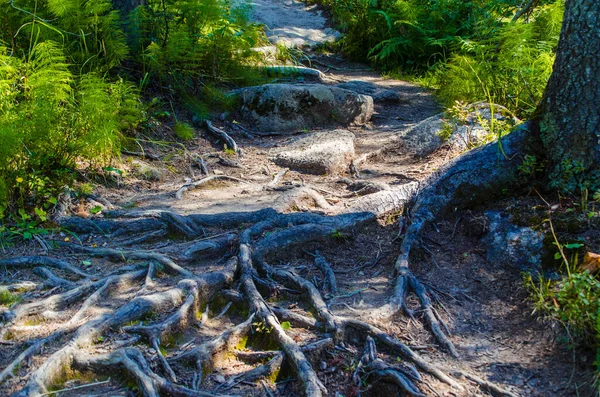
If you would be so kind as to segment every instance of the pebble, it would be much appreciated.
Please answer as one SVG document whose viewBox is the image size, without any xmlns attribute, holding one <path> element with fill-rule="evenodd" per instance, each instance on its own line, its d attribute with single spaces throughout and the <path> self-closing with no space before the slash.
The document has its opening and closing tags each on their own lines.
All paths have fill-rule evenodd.
<svg viewBox="0 0 600 397">
<path fill-rule="evenodd" d="M 219 383 L 224 383 L 225 381 L 225 377 L 222 375 L 218 374 L 214 376 L 215 381 Z"/>
</svg>

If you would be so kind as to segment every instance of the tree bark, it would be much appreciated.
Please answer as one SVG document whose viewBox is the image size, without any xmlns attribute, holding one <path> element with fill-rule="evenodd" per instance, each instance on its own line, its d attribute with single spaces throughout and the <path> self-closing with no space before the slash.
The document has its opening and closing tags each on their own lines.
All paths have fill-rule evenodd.
<svg viewBox="0 0 600 397">
<path fill-rule="evenodd" d="M 550 78 L 543 97 L 532 120 L 534 141 L 548 162 L 549 177 L 553 179 L 561 176 L 565 162 L 581 164 L 586 171 L 600 166 L 600 89 L 600 0 L 566 0 L 565 13 L 553 72 Z"/>
</svg>

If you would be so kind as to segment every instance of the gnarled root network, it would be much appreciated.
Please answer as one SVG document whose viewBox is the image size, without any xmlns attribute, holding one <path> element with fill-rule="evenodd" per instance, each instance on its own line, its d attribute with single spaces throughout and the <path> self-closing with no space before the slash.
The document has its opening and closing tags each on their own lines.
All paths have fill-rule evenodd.
<svg viewBox="0 0 600 397">
<path fill-rule="evenodd" d="M 362 196 L 345 208 L 335 208 L 323 200 L 331 216 L 309 213 L 282 213 L 272 209 L 238 213 L 181 215 L 163 211 L 105 211 L 104 218 L 88 219 L 62 217 L 60 224 L 81 235 L 103 232 L 114 248 L 96 248 L 79 244 L 59 244 L 62 250 L 76 256 L 104 258 L 123 263 L 117 270 L 106 274 L 91 274 L 62 259 L 32 256 L 0 260 L 0 266 L 19 269 L 34 268 L 57 292 L 42 299 L 20 303 L 0 314 L 4 324 L 0 337 L 19 336 L 14 343 L 23 349 L 0 374 L 0 384 L 20 371 L 28 376 L 14 396 L 38 396 L 74 371 L 91 371 L 98 374 L 120 372 L 135 380 L 143 395 L 206 396 L 229 390 L 239 385 L 272 377 L 284 364 L 293 370 L 304 395 L 315 397 L 328 393 L 311 360 L 317 353 L 348 345 L 350 332 L 367 342 L 353 377 L 356 383 L 390 382 L 409 395 L 424 396 L 428 384 L 423 373 L 448 385 L 458 392 L 467 386 L 459 381 L 464 377 L 493 393 L 511 396 L 510 392 L 466 372 L 447 371 L 424 358 L 404 343 L 370 323 L 336 314 L 314 283 L 285 268 L 269 264 L 270 257 L 284 255 L 292 249 L 329 240 L 336 236 L 346 234 L 385 213 L 404 210 L 414 201 L 409 217 L 411 222 L 405 234 L 395 266 L 395 287 L 389 306 L 410 316 L 417 315 L 406 306 L 406 294 L 413 292 L 421 302 L 420 313 L 441 346 L 456 358 L 459 353 L 448 337 L 448 330 L 435 311 L 431 293 L 409 269 L 409 251 L 425 225 L 444 209 L 487 197 L 498 185 L 517 186 L 515 171 L 524 143 L 524 132 L 518 130 L 502 141 L 504 156 L 494 163 L 497 153 L 496 147 L 488 146 L 469 153 L 443 168 L 424 186 L 413 183 Z M 233 307 L 248 309 L 248 315 L 217 337 L 202 336 L 208 312 L 204 313 L 199 327 L 197 315 L 216 298 L 230 302 L 217 317 L 235 314 Z M 222 351 L 232 352 L 236 359 L 245 362 L 251 369 L 232 376 L 211 391 L 206 389 L 206 375 L 213 370 L 215 357 Z M 274 291 L 301 294 L 315 313 L 315 318 L 268 303 L 265 291 Z M 247 336 L 257 323 L 267 330 L 276 348 L 264 351 L 235 349 L 236 340 Z M 43 319 L 57 319 L 52 333 L 27 340 L 20 335 L 20 323 L 32 316 Z M 334 297 L 338 291 L 335 275 L 325 257 L 316 252 L 313 259 L 326 280 L 326 290 Z M 122 248 L 134 246 L 166 234 L 180 237 L 161 252 Z M 178 346 L 163 356 L 161 341 L 183 333 L 192 334 L 191 349 Z M 312 342 L 302 345 L 287 332 L 285 321 L 316 335 Z M 377 355 L 377 347 L 404 358 L 404 365 L 389 365 Z M 192 376 L 183 376 L 182 362 L 196 366 Z M 304 190 L 298 194 L 320 201 L 317 192 Z M 208 256 L 223 260 L 211 260 L 211 272 L 200 264 Z M 471 171 L 479 167 L 481 177 L 473 178 Z M 68 319 L 60 316 L 63 311 L 70 313 Z"/>
</svg>

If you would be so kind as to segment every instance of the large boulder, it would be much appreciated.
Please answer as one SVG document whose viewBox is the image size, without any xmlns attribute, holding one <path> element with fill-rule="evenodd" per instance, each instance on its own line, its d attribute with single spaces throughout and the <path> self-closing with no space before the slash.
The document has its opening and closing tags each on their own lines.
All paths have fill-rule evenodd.
<svg viewBox="0 0 600 397">
<path fill-rule="evenodd" d="M 302 172 L 316 175 L 333 174 L 343 172 L 348 166 L 354 155 L 354 134 L 346 130 L 332 130 L 334 131 L 315 132 L 297 139 L 283 148 L 275 150 L 271 153 L 270 159 L 278 165 Z"/>
<path fill-rule="evenodd" d="M 383 102 L 400 102 L 401 100 L 399 93 L 393 90 L 384 88 L 374 83 L 360 80 L 354 80 L 339 84 L 338 83 L 337 87 L 349 90 L 354 91 L 360 94 L 371 96 L 376 103 Z"/>
<path fill-rule="evenodd" d="M 267 84 L 265 85 L 246 88 L 239 92 L 241 105 L 239 111 L 240 116 L 252 124 L 259 132 L 277 134 L 283 134 L 304 131 L 308 129 L 332 126 L 346 126 L 366 123 L 371 117 L 373 113 L 373 98 L 355 92 L 336 87 L 317 84 L 298 85 L 280 84 Z"/>
</svg>

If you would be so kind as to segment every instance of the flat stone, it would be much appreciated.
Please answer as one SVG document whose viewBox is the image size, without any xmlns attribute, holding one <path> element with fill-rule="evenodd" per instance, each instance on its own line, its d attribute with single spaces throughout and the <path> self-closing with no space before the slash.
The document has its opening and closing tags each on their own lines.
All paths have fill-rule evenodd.
<svg viewBox="0 0 600 397">
<path fill-rule="evenodd" d="M 239 116 L 248 122 L 260 132 L 270 134 L 288 134 L 315 128 L 340 127 L 363 124 L 370 120 L 373 113 L 373 101 L 371 97 L 337 87 L 318 84 L 295 85 L 287 84 L 266 84 L 266 85 L 251 87 L 243 89 L 238 92 L 240 100 Z"/>
<path fill-rule="evenodd" d="M 353 80 L 340 84 L 338 84 L 337 87 L 350 90 L 356 92 L 360 94 L 371 96 L 376 103 L 381 102 L 400 102 L 401 100 L 399 93 L 393 90 L 381 87 L 376 84 L 369 82 L 358 80 Z"/>
<path fill-rule="evenodd" d="M 293 170 L 317 175 L 332 174 L 343 172 L 347 168 L 349 163 L 354 156 L 354 134 L 346 130 L 335 130 L 331 131 L 317 132 L 304 136 L 300 137 L 284 148 L 273 151 L 270 160 L 283 167 L 287 167 Z"/>
</svg>

